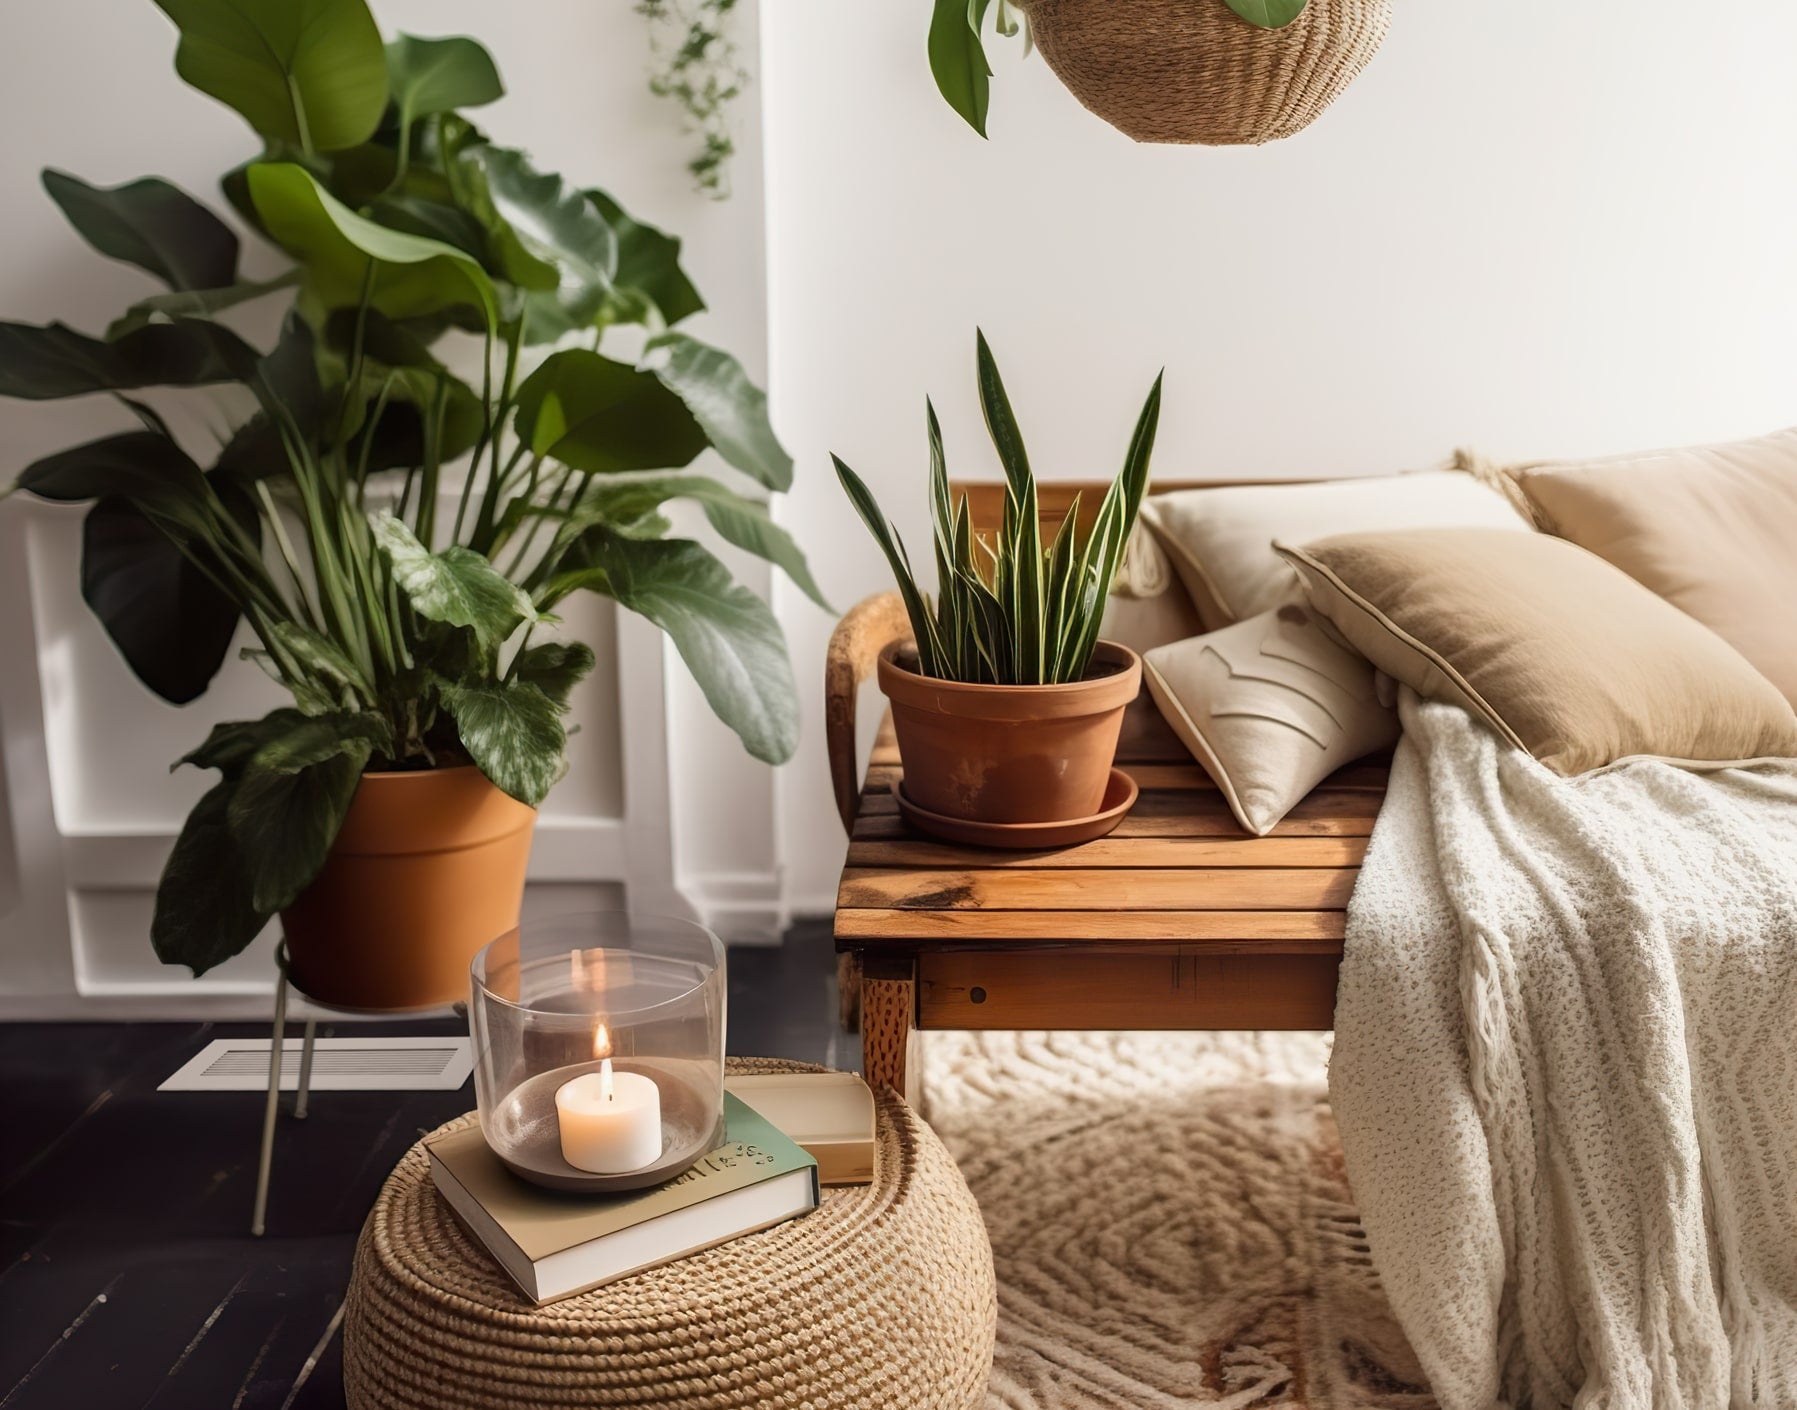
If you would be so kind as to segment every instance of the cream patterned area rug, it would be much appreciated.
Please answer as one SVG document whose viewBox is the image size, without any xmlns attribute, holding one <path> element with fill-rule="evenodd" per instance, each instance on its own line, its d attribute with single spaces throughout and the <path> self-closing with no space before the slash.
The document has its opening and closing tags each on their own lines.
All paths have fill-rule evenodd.
<svg viewBox="0 0 1797 1410">
<path fill-rule="evenodd" d="M 1180 1410 L 1196 1406 L 1251 1410 L 1433 1410 L 1421 1374 L 1379 1288 L 1349 1193 L 1324 1085 L 1329 1038 L 1319 1034 L 930 1033 L 922 1035 L 923 1113 L 954 1153 L 981 1206 L 992 1240 L 999 1287 L 998 1345 L 987 1410 Z"/>
</svg>

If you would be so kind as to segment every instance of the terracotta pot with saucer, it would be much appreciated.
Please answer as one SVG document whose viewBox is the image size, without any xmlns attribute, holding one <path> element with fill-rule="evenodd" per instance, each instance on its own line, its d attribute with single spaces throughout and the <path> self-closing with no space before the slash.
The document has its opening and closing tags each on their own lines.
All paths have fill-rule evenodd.
<svg viewBox="0 0 1797 1410">
<path fill-rule="evenodd" d="M 1141 663 L 1135 652 L 1115 642 L 1100 641 L 1085 679 L 1062 684 L 1017 686 L 956 682 L 920 675 L 912 642 L 894 642 L 879 653 L 878 683 L 889 699 L 905 777 L 897 790 L 900 809 L 921 830 L 956 841 L 1020 848 L 1063 846 L 1109 833 L 1135 800 L 1135 783 L 1113 766 L 1124 710 L 1140 691 Z"/>
</svg>

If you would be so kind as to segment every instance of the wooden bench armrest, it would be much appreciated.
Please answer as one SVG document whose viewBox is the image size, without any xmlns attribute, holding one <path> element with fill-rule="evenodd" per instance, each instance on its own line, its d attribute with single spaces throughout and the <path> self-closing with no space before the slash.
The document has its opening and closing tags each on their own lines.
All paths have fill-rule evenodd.
<svg viewBox="0 0 1797 1410">
<path fill-rule="evenodd" d="M 895 590 L 869 596 L 849 611 L 839 622 L 830 639 L 825 666 L 825 730 L 833 790 L 845 831 L 851 831 L 859 808 L 861 785 L 856 753 L 857 698 L 859 685 L 874 671 L 879 652 L 891 642 L 910 636 L 910 624 L 901 597 Z"/>
</svg>

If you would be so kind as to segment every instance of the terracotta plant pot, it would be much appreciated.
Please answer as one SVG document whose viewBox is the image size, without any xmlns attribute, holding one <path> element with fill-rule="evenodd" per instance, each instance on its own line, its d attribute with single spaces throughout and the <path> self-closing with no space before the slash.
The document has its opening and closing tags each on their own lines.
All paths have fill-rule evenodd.
<svg viewBox="0 0 1797 1410">
<path fill-rule="evenodd" d="M 898 663 L 915 649 L 908 641 L 887 646 L 878 658 L 878 682 L 890 701 L 903 766 L 905 795 L 920 808 L 952 817 L 992 823 L 1045 823 L 1088 817 L 1100 812 L 1125 710 L 1140 690 L 1141 662 L 1133 651 L 1115 642 L 1099 642 L 1088 678 L 1069 684 L 1030 686 L 967 684 L 926 677 Z"/>
<path fill-rule="evenodd" d="M 302 992 L 326 1004 L 369 1009 L 424 1008 L 468 1000 L 473 954 L 518 923 L 536 812 L 500 791 L 473 765 L 435 770 L 365 774 L 321 875 L 281 917 L 292 979 Z"/>
</svg>

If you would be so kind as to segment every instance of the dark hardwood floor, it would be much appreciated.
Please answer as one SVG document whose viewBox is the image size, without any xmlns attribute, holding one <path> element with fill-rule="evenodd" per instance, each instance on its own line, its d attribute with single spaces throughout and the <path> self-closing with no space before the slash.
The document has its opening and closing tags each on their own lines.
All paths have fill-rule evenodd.
<svg viewBox="0 0 1797 1410">
<path fill-rule="evenodd" d="M 266 1237 L 248 1236 L 263 1099 L 262 1093 L 157 1093 L 156 1085 L 213 1037 L 267 1033 L 266 1024 L 0 1024 L 0 1410 L 321 1410 L 344 1406 L 336 1321 L 358 1230 L 388 1170 L 418 1135 L 473 1106 L 471 1084 L 453 1093 L 315 1093 L 307 1120 L 293 1121 L 288 1097 L 278 1129 Z M 729 1051 L 856 1066 L 859 1047 L 835 1030 L 834 953 L 827 922 L 796 926 L 780 949 L 735 949 L 730 954 Z M 443 1033 L 466 1031 L 452 1020 L 356 1026 L 357 1033 Z"/>
</svg>

